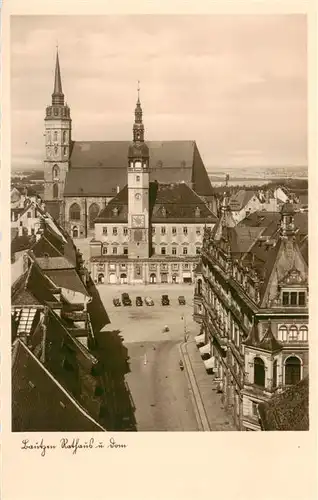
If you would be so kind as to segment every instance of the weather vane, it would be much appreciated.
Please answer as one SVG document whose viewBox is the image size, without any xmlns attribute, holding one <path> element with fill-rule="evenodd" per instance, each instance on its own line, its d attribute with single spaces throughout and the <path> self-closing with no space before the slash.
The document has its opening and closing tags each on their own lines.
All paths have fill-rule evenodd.
<svg viewBox="0 0 318 500">
<path fill-rule="evenodd" d="M 138 85 L 137 89 L 138 93 L 138 101 L 139 99 L 140 86 L 140 82 L 138 79 Z"/>
</svg>

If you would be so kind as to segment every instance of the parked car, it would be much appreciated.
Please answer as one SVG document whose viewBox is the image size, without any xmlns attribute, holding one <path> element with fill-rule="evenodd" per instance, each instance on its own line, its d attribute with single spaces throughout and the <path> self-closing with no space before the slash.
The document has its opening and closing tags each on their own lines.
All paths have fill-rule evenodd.
<svg viewBox="0 0 318 500">
<path fill-rule="evenodd" d="M 145 297 L 145 302 L 147 306 L 154 306 L 154 302 L 151 297 Z"/>
<path fill-rule="evenodd" d="M 179 296 L 178 299 L 179 305 L 185 305 L 186 303 L 185 297 L 183 296 Z"/>
<path fill-rule="evenodd" d="M 117 307 L 121 306 L 120 300 L 117 298 L 113 298 L 113 304 L 116 308 Z"/>
<path fill-rule="evenodd" d="M 168 295 L 162 295 L 161 302 L 163 306 L 171 304 L 170 303 Z"/>
<path fill-rule="evenodd" d="M 122 302 L 124 306 L 131 306 L 132 304 L 132 302 L 130 298 L 128 293 L 123 293 L 121 297 L 122 297 Z"/>
<path fill-rule="evenodd" d="M 143 302 L 142 297 L 138 296 L 136 298 L 136 306 L 142 306 L 143 304 Z"/>
</svg>

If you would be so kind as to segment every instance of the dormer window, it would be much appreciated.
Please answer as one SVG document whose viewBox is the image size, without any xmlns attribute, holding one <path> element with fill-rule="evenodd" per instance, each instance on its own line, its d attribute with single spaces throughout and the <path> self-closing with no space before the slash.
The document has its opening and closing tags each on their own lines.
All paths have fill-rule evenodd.
<svg viewBox="0 0 318 500">
<path fill-rule="evenodd" d="M 282 292 L 282 305 L 288 307 L 295 307 L 299 306 L 304 307 L 306 306 L 306 292 L 304 291 L 292 290 L 285 290 L 283 291 Z"/>
<path fill-rule="evenodd" d="M 201 211 L 200 211 L 199 207 L 196 207 L 195 212 L 195 217 L 200 217 L 200 215 Z"/>
<path fill-rule="evenodd" d="M 112 209 L 112 213 L 114 217 L 118 216 L 118 209 L 119 208 L 115 207 Z"/>
</svg>

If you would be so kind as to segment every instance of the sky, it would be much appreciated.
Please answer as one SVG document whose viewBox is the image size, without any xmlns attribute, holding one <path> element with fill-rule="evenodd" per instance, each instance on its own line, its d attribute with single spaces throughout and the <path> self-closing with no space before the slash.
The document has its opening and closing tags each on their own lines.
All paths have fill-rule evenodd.
<svg viewBox="0 0 318 500">
<path fill-rule="evenodd" d="M 44 153 L 44 125 L 45 107 L 50 103 L 53 89 L 56 48 L 58 43 L 63 89 L 66 100 L 71 110 L 73 140 L 131 140 L 138 79 L 140 84 L 146 140 L 195 140 L 207 169 L 211 171 L 217 167 L 307 166 L 307 38 L 306 18 L 302 15 L 198 15 L 180 16 L 138 15 L 132 16 L 21 16 L 12 18 L 11 31 L 11 80 L 12 168 L 42 168 Z"/>
</svg>

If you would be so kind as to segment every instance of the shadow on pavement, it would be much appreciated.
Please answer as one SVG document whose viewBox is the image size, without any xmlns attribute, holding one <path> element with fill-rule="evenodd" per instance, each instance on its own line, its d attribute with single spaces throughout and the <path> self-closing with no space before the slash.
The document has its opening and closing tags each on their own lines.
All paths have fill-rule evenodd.
<svg viewBox="0 0 318 500">
<path fill-rule="evenodd" d="M 102 364 L 103 368 L 108 405 L 103 416 L 103 423 L 107 430 L 114 431 L 136 431 L 135 407 L 130 390 L 125 380 L 125 375 L 130 372 L 129 358 L 127 349 L 123 344 L 123 338 L 120 334 L 120 330 L 109 331 L 105 330 L 96 334 L 97 350 L 96 355 Z"/>
</svg>

